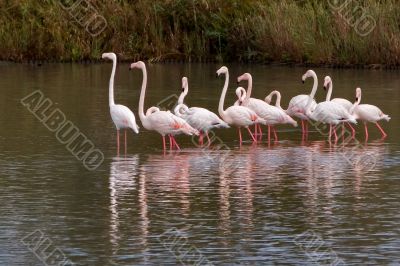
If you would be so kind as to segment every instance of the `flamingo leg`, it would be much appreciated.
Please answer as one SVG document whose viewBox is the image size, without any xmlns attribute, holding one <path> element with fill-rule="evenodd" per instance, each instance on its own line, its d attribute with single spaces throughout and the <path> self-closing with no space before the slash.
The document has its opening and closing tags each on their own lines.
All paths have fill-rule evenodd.
<svg viewBox="0 0 400 266">
<path fill-rule="evenodd" d="M 127 132 L 126 128 L 124 133 L 125 137 L 124 135 L 125 140 L 125 156 L 127 152 Z"/>
<path fill-rule="evenodd" d="M 201 131 L 199 133 L 199 143 L 202 147 L 203 145 L 203 135 Z"/>
<path fill-rule="evenodd" d="M 369 137 L 368 133 L 367 124 L 368 123 L 364 122 L 365 132 L 365 141 L 368 141 L 368 137 Z"/>
<path fill-rule="evenodd" d="M 257 132 L 258 128 L 258 124 L 256 123 L 254 126 L 254 134 L 256 137 L 258 133 Z"/>
<path fill-rule="evenodd" d="M 180 148 L 173 135 L 172 138 L 173 143 L 178 150 L 180 150 Z"/>
<path fill-rule="evenodd" d="M 268 126 L 268 143 L 270 143 L 270 130 L 271 126 L 269 124 Z"/>
<path fill-rule="evenodd" d="M 302 128 L 302 133 L 304 136 L 305 131 L 304 126 L 304 121 L 302 118 L 301 122 Z"/>
<path fill-rule="evenodd" d="M 278 138 L 275 127 L 273 126 L 272 125 L 272 130 L 274 134 L 275 141 L 278 141 Z"/>
<path fill-rule="evenodd" d="M 339 141 L 338 140 L 338 137 L 336 131 L 336 126 L 333 126 L 333 130 L 335 138 L 335 142 Z"/>
<path fill-rule="evenodd" d="M 350 127 L 351 131 L 352 129 L 352 137 L 354 138 L 356 132 L 353 126 L 348 122 L 346 122 L 347 126 Z"/>
<path fill-rule="evenodd" d="M 257 142 L 256 138 L 254 136 L 249 128 L 247 126 L 247 129 L 250 135 L 254 142 Z"/>
<path fill-rule="evenodd" d="M 164 134 L 162 137 L 163 141 L 163 149 L 165 152 L 166 148 L 166 142 Z"/>
<path fill-rule="evenodd" d="M 117 129 L 117 154 L 119 155 L 120 146 L 119 137 L 119 129 Z"/>
<path fill-rule="evenodd" d="M 345 123 L 343 123 L 342 126 L 342 140 L 344 144 L 345 127 Z"/>
<path fill-rule="evenodd" d="M 170 135 L 168 135 L 169 139 L 169 149 L 172 150 L 173 148 L 172 144 L 173 144 L 172 140 L 172 136 Z"/>
<path fill-rule="evenodd" d="M 331 139 L 332 133 L 332 126 L 330 123 L 329 132 L 329 141 Z"/>
<path fill-rule="evenodd" d="M 259 132 L 260 136 L 259 140 L 262 140 L 262 136 L 263 134 L 261 125 L 259 125 Z"/>
<path fill-rule="evenodd" d="M 240 145 L 241 147 L 242 142 L 242 138 L 240 126 L 238 129 L 239 137 Z"/>
<path fill-rule="evenodd" d="M 376 123 L 375 123 L 379 130 L 381 131 L 382 135 L 383 138 L 387 137 L 387 135 L 383 129 L 379 124 L 377 121 Z"/>
</svg>

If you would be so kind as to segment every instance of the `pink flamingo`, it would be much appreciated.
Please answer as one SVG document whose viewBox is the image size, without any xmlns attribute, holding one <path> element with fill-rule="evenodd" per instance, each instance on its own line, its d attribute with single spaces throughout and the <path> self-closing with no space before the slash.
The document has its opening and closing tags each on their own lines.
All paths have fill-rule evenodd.
<svg viewBox="0 0 400 266">
<path fill-rule="evenodd" d="M 161 134 L 163 141 L 163 149 L 166 150 L 166 145 L 165 136 L 168 135 L 170 143 L 170 149 L 176 148 L 180 149 L 174 137 L 176 134 L 198 135 L 198 131 L 190 126 L 187 122 L 168 111 L 161 111 L 156 107 L 152 107 L 147 110 L 146 115 L 144 113 L 144 102 L 145 94 L 147 83 L 147 73 L 145 64 L 141 61 L 139 61 L 130 65 L 130 69 L 136 68 L 141 69 L 143 74 L 143 78 L 141 92 L 139 102 L 139 117 L 142 123 L 143 127 L 149 130 L 153 130 Z"/>
<path fill-rule="evenodd" d="M 382 134 L 382 138 L 384 138 L 388 136 L 379 124 L 378 121 L 383 120 L 389 121 L 391 119 L 390 116 L 385 114 L 376 106 L 368 104 L 360 104 L 361 100 L 361 88 L 357 88 L 356 91 L 356 101 L 350 111 L 356 118 L 364 122 L 365 132 L 365 139 L 367 142 L 369 134 L 368 136 L 367 122 L 375 123 L 375 124 L 378 128 Z"/>
<path fill-rule="evenodd" d="M 230 125 L 238 127 L 240 146 L 242 143 L 241 127 L 245 127 L 248 131 L 250 135 L 254 142 L 257 141 L 248 127 L 256 123 L 260 123 L 265 124 L 265 120 L 257 116 L 255 112 L 248 108 L 243 106 L 231 106 L 224 110 L 224 102 L 229 82 L 229 73 L 227 67 L 223 66 L 217 71 L 217 75 L 225 74 L 225 81 L 223 89 L 220 98 L 218 110 L 219 114 L 224 121 Z"/>
<path fill-rule="evenodd" d="M 199 107 L 189 107 L 183 103 L 186 96 L 188 92 L 188 81 L 186 77 L 182 77 L 182 92 L 178 100 L 178 104 L 174 110 L 175 115 L 182 118 L 194 128 L 200 132 L 199 141 L 200 145 L 203 145 L 203 134 L 205 134 L 208 141 L 208 145 L 210 145 L 211 141 L 208 134 L 209 131 L 215 128 L 229 128 L 229 125 L 218 117 L 215 113 L 212 112 L 207 109 Z"/>
<path fill-rule="evenodd" d="M 333 85 L 331 77 L 327 76 L 324 79 L 324 85 L 323 87 L 326 92 L 327 88 L 328 90 L 326 97 L 326 101 L 331 101 L 338 104 L 342 106 L 349 112 L 353 105 L 349 100 L 342 98 L 335 98 L 331 100 L 332 91 L 333 89 Z M 347 122 L 344 122 L 343 125 L 342 130 L 342 134 L 344 138 L 344 124 L 346 123 L 349 128 L 351 129 L 352 133 L 352 137 L 356 136 L 355 135 L 355 130 L 353 126 L 351 126 L 351 124 Z"/>
<path fill-rule="evenodd" d="M 252 91 L 252 77 L 250 73 L 246 73 L 238 77 L 238 83 L 244 80 L 248 80 L 248 88 L 246 94 L 245 100 L 243 101 L 242 105 L 247 107 L 254 111 L 257 115 L 265 120 L 268 127 L 268 141 L 270 141 L 270 130 L 271 126 L 274 134 L 275 140 L 278 140 L 277 134 L 274 126 L 278 124 L 283 124 L 287 123 L 291 124 L 296 127 L 297 123 L 280 108 L 269 104 L 261 99 L 251 98 L 250 95 Z M 262 135 L 261 127 L 256 125 L 259 129 L 259 130 Z"/>
<path fill-rule="evenodd" d="M 135 133 L 139 133 L 139 128 L 136 122 L 135 117 L 132 111 L 127 107 L 123 105 L 115 104 L 114 99 L 114 80 L 116 68 L 117 61 L 117 57 L 115 53 L 102 53 L 102 59 L 108 59 L 112 60 L 113 64 L 112 70 L 109 83 L 109 103 L 111 118 L 114 123 L 117 130 L 117 153 L 119 154 L 120 147 L 120 143 L 119 138 L 120 129 L 124 129 L 125 141 L 125 155 L 127 150 L 127 128 L 131 128 Z"/>
<path fill-rule="evenodd" d="M 312 70 L 308 70 L 302 77 L 303 84 L 308 77 L 312 77 L 314 81 L 312 90 L 310 95 L 301 94 L 294 97 L 290 101 L 286 112 L 289 116 L 296 117 L 301 119 L 303 137 L 308 134 L 308 122 L 309 118 L 306 114 L 309 102 L 310 104 L 311 111 L 315 109 L 316 105 L 316 101 L 314 99 L 317 89 L 318 85 L 318 81 L 316 73 Z"/>
</svg>

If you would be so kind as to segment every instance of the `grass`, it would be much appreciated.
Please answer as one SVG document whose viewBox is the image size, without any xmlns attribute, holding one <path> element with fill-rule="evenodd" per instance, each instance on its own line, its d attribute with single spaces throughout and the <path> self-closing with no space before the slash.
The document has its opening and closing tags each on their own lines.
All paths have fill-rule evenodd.
<svg viewBox="0 0 400 266">
<path fill-rule="evenodd" d="M 108 25 L 100 35 L 93 37 L 67 12 L 62 9 L 58 1 L 69 3 L 77 1 L 69 0 L 10 0 L 1 2 L 0 18 L 0 59 L 18 61 L 35 60 L 73 61 L 99 59 L 103 51 L 114 51 L 124 60 L 141 60 L 160 61 L 169 60 L 192 61 L 207 61 L 272 62 L 347 65 L 383 64 L 397 67 L 400 62 L 400 6 L 397 0 L 347 0 L 350 17 L 345 17 L 345 10 L 336 11 L 327 3 L 344 3 L 345 0 L 320 1 L 316 0 L 273 0 L 269 1 L 257 0 L 146 0 L 90 1 L 100 15 L 104 16 Z M 371 16 L 377 24 L 374 30 L 366 36 L 360 36 L 352 25 L 358 21 L 363 12 Z M 362 7 L 364 11 L 352 8 Z"/>
</svg>

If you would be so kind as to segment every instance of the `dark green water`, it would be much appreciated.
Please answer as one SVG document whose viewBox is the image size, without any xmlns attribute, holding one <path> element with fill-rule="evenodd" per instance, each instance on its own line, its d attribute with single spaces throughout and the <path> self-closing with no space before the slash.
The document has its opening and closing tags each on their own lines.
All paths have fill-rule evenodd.
<svg viewBox="0 0 400 266">
<path fill-rule="evenodd" d="M 163 154 L 160 136 L 141 127 L 140 135 L 128 132 L 128 155 L 118 157 L 116 151 L 116 133 L 109 114 L 108 99 L 108 82 L 112 64 L 92 65 L 53 64 L 36 67 L 28 65 L 0 64 L 0 111 L 0 265 L 53 265 L 63 260 L 79 265 L 172 265 L 179 264 L 248 265 L 283 264 L 292 265 L 337 264 L 360 265 L 364 264 L 398 265 L 400 261 L 400 165 L 399 124 L 400 76 L 399 71 L 342 70 L 316 69 L 321 85 L 325 75 L 332 75 L 334 88 L 333 97 L 344 97 L 353 101 L 356 86 L 363 88 L 363 103 L 375 104 L 392 117 L 390 123 L 381 123 L 389 136 L 382 141 L 377 129 L 370 124 L 370 141 L 364 144 L 362 125 L 357 126 L 357 140 L 342 146 L 331 145 L 314 129 L 307 140 L 302 142 L 299 128 L 278 126 L 280 142 L 253 145 L 248 141 L 239 149 L 236 129 L 216 130 L 214 135 L 227 146 L 222 149 L 197 149 L 189 136 L 177 136 L 182 151 Z M 190 65 L 168 64 L 148 66 L 149 81 L 145 107 L 156 105 L 168 106 L 168 99 L 181 91 L 180 79 L 185 74 L 189 79 L 189 94 L 185 101 L 191 106 L 202 106 L 216 112 L 223 81 L 214 77 L 218 65 Z M 52 108 L 58 108 L 104 155 L 104 161 L 94 171 L 89 171 L 57 138 L 56 134 L 45 127 L 20 101 L 38 88 L 52 103 Z M 224 106 L 234 103 L 235 78 L 244 72 L 253 73 L 253 96 L 262 99 L 274 88 L 282 92 L 282 106 L 286 107 L 290 98 L 298 94 L 310 92 L 312 81 L 301 84 L 301 76 L 307 69 L 259 66 L 234 65 L 230 67 L 231 83 Z M 117 67 L 116 84 L 116 102 L 130 107 L 136 115 L 142 75 L 138 70 L 128 72 L 128 64 Z M 318 101 L 325 99 L 325 93 L 321 88 L 316 95 Z"/>
</svg>

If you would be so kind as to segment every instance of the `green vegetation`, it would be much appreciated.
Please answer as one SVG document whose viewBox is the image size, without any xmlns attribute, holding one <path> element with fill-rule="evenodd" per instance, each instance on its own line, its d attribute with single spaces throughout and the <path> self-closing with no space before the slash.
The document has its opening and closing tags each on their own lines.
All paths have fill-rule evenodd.
<svg viewBox="0 0 400 266">
<path fill-rule="evenodd" d="M 92 59 L 99 59 L 103 51 L 115 51 L 122 59 L 129 60 L 145 59 L 154 61 L 173 60 L 196 61 L 229 61 L 272 62 L 353 65 L 380 64 L 395 66 L 400 64 L 400 3 L 396 0 L 329 0 L 325 1 L 313 0 L 240 0 L 144 0 L 90 1 L 99 14 L 107 20 L 107 26 L 103 32 L 94 38 L 75 20 L 73 16 L 62 8 L 60 2 L 72 5 L 77 0 L 6 0 L 0 2 L 0 59 L 17 61 L 38 60 L 74 61 Z M 364 37 L 356 33 L 362 25 L 350 26 L 357 23 L 363 13 L 371 16 L 376 23 L 373 31 Z M 349 4 L 345 10 L 336 10 L 329 5 Z"/>
</svg>

